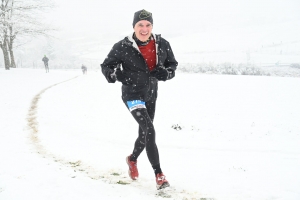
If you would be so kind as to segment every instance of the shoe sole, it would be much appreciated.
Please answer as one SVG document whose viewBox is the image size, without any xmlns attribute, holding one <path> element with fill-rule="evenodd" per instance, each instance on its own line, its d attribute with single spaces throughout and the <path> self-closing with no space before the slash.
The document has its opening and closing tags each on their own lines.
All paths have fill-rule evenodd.
<svg viewBox="0 0 300 200">
<path fill-rule="evenodd" d="M 170 186 L 171 185 L 167 182 L 165 182 L 161 185 L 157 185 L 157 190 L 159 190 Z"/>
<path fill-rule="evenodd" d="M 137 177 L 133 177 L 132 178 L 131 173 L 129 168 L 128 172 L 129 177 L 133 180 L 137 180 L 139 178 Z M 128 162 L 128 157 L 126 157 L 126 162 L 128 166 L 130 169 L 130 166 Z"/>
</svg>

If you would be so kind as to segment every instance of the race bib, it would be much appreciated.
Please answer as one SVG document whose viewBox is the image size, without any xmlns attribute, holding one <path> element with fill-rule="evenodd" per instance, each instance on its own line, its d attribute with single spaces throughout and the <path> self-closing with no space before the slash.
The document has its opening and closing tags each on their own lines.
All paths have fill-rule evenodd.
<svg viewBox="0 0 300 200">
<path fill-rule="evenodd" d="M 131 101 L 127 101 L 128 109 L 129 107 L 130 112 L 136 109 L 141 108 L 146 108 L 145 104 L 146 103 L 140 100 L 133 100 Z"/>
</svg>

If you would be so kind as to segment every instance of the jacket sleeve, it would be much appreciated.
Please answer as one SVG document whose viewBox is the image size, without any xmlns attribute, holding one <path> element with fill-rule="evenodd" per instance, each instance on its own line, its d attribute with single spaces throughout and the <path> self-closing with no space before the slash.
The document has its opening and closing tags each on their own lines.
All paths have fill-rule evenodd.
<svg viewBox="0 0 300 200">
<path fill-rule="evenodd" d="M 175 72 L 177 68 L 178 64 L 178 62 L 176 60 L 171 47 L 168 41 L 167 43 L 167 47 L 166 51 L 167 53 L 167 57 L 164 63 L 165 68 L 168 70 L 169 74 L 167 80 L 169 80 L 175 77 Z"/>
<path fill-rule="evenodd" d="M 117 80 L 111 77 L 111 76 L 114 72 L 117 67 L 121 62 L 120 55 L 120 44 L 118 43 L 116 43 L 111 50 L 106 58 L 105 58 L 104 62 L 100 65 L 101 67 L 102 72 L 105 77 L 109 83 L 115 83 L 116 81 Z"/>
</svg>

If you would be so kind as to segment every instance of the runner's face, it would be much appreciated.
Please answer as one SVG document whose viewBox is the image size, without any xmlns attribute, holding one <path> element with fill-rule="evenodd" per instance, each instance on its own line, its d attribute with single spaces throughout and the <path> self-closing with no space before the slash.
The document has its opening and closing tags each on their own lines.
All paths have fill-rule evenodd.
<svg viewBox="0 0 300 200">
<path fill-rule="evenodd" d="M 151 35 L 153 26 L 152 25 L 149 21 L 146 20 L 142 20 L 140 21 L 135 24 L 134 31 L 136 36 L 139 40 L 143 42 L 148 40 Z"/>
</svg>

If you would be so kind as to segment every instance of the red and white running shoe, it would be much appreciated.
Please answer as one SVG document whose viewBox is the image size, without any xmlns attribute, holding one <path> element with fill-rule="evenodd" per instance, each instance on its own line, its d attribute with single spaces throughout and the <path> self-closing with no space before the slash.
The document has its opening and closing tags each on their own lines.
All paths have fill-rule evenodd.
<svg viewBox="0 0 300 200">
<path fill-rule="evenodd" d="M 169 182 L 167 181 L 165 175 L 162 173 L 160 173 L 156 175 L 156 184 L 157 184 L 156 186 L 158 190 L 165 188 L 170 186 Z"/>
<path fill-rule="evenodd" d="M 129 167 L 128 173 L 131 179 L 133 180 L 137 180 L 139 175 L 137 167 L 137 161 L 130 161 L 130 156 L 132 155 L 130 155 L 126 157 L 126 161 Z"/>
</svg>

